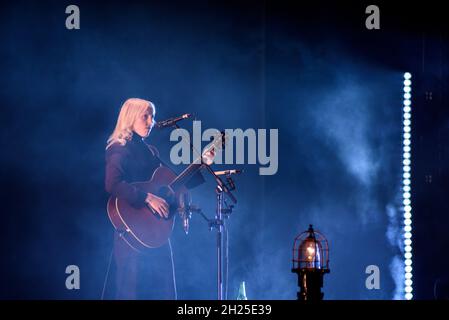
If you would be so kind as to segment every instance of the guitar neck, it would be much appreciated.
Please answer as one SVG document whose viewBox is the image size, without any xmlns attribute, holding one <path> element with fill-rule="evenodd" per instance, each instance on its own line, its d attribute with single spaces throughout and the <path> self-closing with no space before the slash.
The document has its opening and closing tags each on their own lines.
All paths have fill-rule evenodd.
<svg viewBox="0 0 449 320">
<path fill-rule="evenodd" d="M 187 183 L 194 174 L 202 168 L 203 164 L 202 160 L 202 156 L 200 156 L 191 164 L 179 175 L 171 182 L 169 186 L 174 190 L 175 190 Z M 214 138 L 214 142 L 205 149 L 207 150 L 202 153 L 204 154 L 211 153 L 215 151 L 217 147 L 217 144 L 221 146 L 222 142 L 222 133 L 219 133 L 220 137 L 217 139 Z M 214 153 L 211 155 L 214 156 Z"/>
<path fill-rule="evenodd" d="M 195 173 L 201 169 L 202 165 L 200 159 L 196 159 L 198 160 L 196 161 L 191 164 L 182 172 L 170 183 L 170 187 L 174 190 L 176 190 L 180 187 L 186 184 Z"/>
</svg>

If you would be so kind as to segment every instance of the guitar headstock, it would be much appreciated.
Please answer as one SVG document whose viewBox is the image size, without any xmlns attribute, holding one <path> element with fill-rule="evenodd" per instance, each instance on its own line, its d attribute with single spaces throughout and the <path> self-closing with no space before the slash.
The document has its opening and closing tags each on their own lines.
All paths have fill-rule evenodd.
<svg viewBox="0 0 449 320">
<path fill-rule="evenodd" d="M 225 132 L 219 132 L 213 136 L 213 140 L 210 144 L 205 147 L 203 152 L 202 155 L 203 162 L 207 164 L 207 165 L 211 165 L 215 159 L 216 151 L 224 149 L 228 142 L 228 138 Z"/>
<path fill-rule="evenodd" d="M 214 137 L 214 139 L 212 143 L 215 144 L 216 148 L 217 149 L 219 150 L 224 149 L 228 142 L 228 137 L 225 133 L 224 131 L 217 133 Z"/>
</svg>

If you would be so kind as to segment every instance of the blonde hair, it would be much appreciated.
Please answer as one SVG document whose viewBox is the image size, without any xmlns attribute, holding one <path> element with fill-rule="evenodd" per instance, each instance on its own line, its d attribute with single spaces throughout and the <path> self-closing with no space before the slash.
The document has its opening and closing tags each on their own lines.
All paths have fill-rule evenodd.
<svg viewBox="0 0 449 320">
<path fill-rule="evenodd" d="M 116 126 L 113 132 L 108 139 L 106 149 L 108 149 L 112 144 L 117 143 L 125 145 L 127 141 L 131 140 L 133 133 L 132 129 L 135 122 L 140 115 L 145 112 L 150 108 L 154 117 L 156 111 L 155 107 L 153 103 L 149 101 L 137 98 L 130 98 L 124 102 L 122 106 L 118 117 Z"/>
</svg>

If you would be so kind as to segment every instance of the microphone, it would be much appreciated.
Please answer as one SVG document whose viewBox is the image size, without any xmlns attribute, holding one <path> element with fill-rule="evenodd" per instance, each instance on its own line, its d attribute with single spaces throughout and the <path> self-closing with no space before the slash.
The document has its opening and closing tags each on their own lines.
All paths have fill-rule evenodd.
<svg viewBox="0 0 449 320">
<path fill-rule="evenodd" d="M 232 170 L 217 171 L 213 172 L 215 173 L 215 175 L 219 176 L 224 175 L 239 174 L 243 172 L 243 170 L 240 170 L 234 169 Z"/>
<path fill-rule="evenodd" d="M 187 119 L 191 117 L 191 114 L 183 114 L 183 115 L 178 117 L 172 118 L 162 121 L 160 121 L 156 122 L 155 126 L 158 128 L 163 128 L 172 126 L 178 122 L 184 119 Z"/>
<path fill-rule="evenodd" d="M 181 220 L 182 219 L 183 228 L 186 235 L 189 233 L 190 221 L 192 213 L 202 213 L 202 209 L 195 205 L 188 205 L 178 208 L 179 209 L 177 210 L 180 215 Z"/>
<path fill-rule="evenodd" d="M 183 216 L 183 228 L 186 235 L 189 233 L 190 219 L 190 213 L 184 213 Z"/>
<path fill-rule="evenodd" d="M 180 208 L 178 208 L 178 210 L 182 219 L 183 228 L 186 235 L 189 233 L 190 221 L 189 221 L 191 217 L 190 206 L 190 198 L 188 194 L 184 193 L 185 194 L 181 194 L 180 203 Z"/>
</svg>

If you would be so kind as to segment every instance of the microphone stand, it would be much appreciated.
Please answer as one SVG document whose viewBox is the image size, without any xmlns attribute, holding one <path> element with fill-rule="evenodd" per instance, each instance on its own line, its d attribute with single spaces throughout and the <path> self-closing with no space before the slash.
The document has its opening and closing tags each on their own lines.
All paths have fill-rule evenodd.
<svg viewBox="0 0 449 320">
<path fill-rule="evenodd" d="M 215 173 L 209 165 L 203 161 L 202 153 L 199 153 L 194 147 L 189 138 L 190 147 L 192 150 L 192 156 L 194 151 L 200 154 L 201 161 L 201 165 L 206 168 L 213 177 L 217 183 L 216 190 L 216 212 L 215 219 L 210 219 L 206 217 L 200 209 L 192 210 L 200 213 L 207 222 L 210 230 L 216 227 L 217 231 L 217 300 L 224 300 L 223 289 L 223 264 L 228 265 L 228 254 L 227 249 L 225 257 L 223 254 L 223 232 L 226 231 L 226 226 L 224 218 L 228 218 L 231 213 L 234 206 L 232 205 L 228 206 L 224 198 L 225 193 L 235 205 L 238 201 L 230 191 L 235 190 L 235 185 L 230 174 L 227 175 L 228 187 Z M 180 129 L 179 125 L 175 122 L 173 125 L 176 129 Z M 228 276 L 228 272 L 226 270 L 226 277 Z M 226 297 L 227 295 L 227 284 L 226 286 Z M 190 208 L 188 208 L 190 217 Z M 227 242 L 228 244 L 228 237 L 226 237 Z"/>
<path fill-rule="evenodd" d="M 233 205 L 228 206 L 225 209 L 224 205 L 226 202 L 224 198 L 225 193 L 235 205 L 238 201 L 230 191 L 236 189 L 229 174 L 227 178 L 230 185 L 229 187 L 216 175 L 209 165 L 205 164 L 205 166 L 214 178 L 217 183 L 216 191 L 217 197 L 216 212 L 215 219 L 211 222 L 209 222 L 209 229 L 216 228 L 217 230 L 217 300 L 223 300 L 227 295 L 227 284 L 226 287 L 226 295 L 223 294 L 223 265 L 228 266 L 228 253 L 226 249 L 226 255 L 223 255 L 223 233 L 226 229 L 225 219 L 232 213 Z M 226 279 L 228 276 L 228 270 L 226 270 Z M 227 242 L 228 244 L 228 237 L 226 237 Z"/>
</svg>

